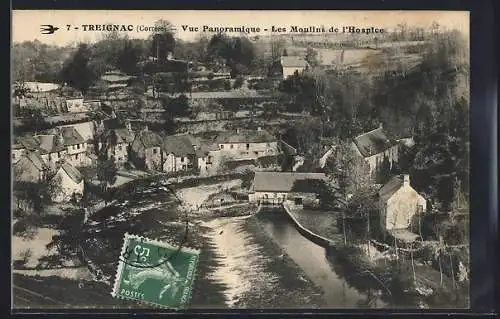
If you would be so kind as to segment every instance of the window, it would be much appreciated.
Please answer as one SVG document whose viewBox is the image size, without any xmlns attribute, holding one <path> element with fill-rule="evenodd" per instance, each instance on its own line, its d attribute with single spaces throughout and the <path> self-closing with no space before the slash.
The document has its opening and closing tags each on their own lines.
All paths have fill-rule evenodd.
<svg viewBox="0 0 500 319">
<path fill-rule="evenodd" d="M 153 148 L 153 154 L 157 154 L 157 149 L 155 148 Z"/>
<path fill-rule="evenodd" d="M 78 160 L 78 155 L 80 154 L 76 154 L 75 157 L 76 160 Z"/>
<path fill-rule="evenodd" d="M 119 152 L 120 151 L 122 151 L 122 146 L 120 144 L 118 147 Z"/>
<path fill-rule="evenodd" d="M 121 161 L 124 159 L 122 157 L 118 157 L 118 161 L 122 162 Z"/>
<path fill-rule="evenodd" d="M 16 158 L 14 153 L 12 153 L 12 159 L 15 159 Z"/>
<path fill-rule="evenodd" d="M 61 155 L 61 153 L 59 152 L 57 154 L 59 158 Z"/>
<path fill-rule="evenodd" d="M 259 155 L 259 152 L 258 151 L 254 151 L 255 156 L 256 155 Z"/>
<path fill-rule="evenodd" d="M 232 145 L 231 143 L 230 148 L 233 149 L 233 144 Z"/>
<path fill-rule="evenodd" d="M 77 144 L 77 149 L 80 149 L 80 144 Z"/>
<path fill-rule="evenodd" d="M 250 144 L 246 144 L 246 149 L 248 150 L 250 146 Z"/>
<path fill-rule="evenodd" d="M 221 149 L 224 149 L 224 145 L 222 143 L 220 146 Z"/>
<path fill-rule="evenodd" d="M 184 157 L 181 157 L 181 162 L 184 162 Z"/>
</svg>

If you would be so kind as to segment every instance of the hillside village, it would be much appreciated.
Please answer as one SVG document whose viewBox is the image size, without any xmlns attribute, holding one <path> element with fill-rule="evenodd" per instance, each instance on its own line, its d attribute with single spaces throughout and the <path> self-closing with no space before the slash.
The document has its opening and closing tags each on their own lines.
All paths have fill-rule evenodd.
<svg viewBox="0 0 500 319">
<path fill-rule="evenodd" d="M 468 115 L 468 68 L 458 35 L 450 31 L 420 30 L 394 31 L 393 38 L 358 41 L 347 39 L 343 49 L 329 47 L 323 39 L 314 40 L 306 37 L 253 39 L 218 35 L 193 43 L 178 41 L 166 34 L 154 34 L 149 42 L 118 39 L 73 48 L 55 68 L 60 68 L 54 82 L 40 81 L 51 77 L 49 70 L 37 79 L 20 71 L 12 89 L 13 133 L 12 152 L 14 232 L 21 234 L 41 223 L 32 215 L 56 215 L 64 217 L 83 210 L 87 221 L 118 201 L 117 192 L 150 180 L 174 187 L 194 219 L 218 214 L 236 216 L 261 207 L 281 206 L 309 231 L 339 246 L 346 245 L 345 254 L 365 254 L 372 259 L 393 254 L 405 261 L 417 259 L 424 274 L 427 268 L 441 275 L 441 281 L 465 284 L 468 270 Z M 334 216 L 335 222 L 315 222 L 306 216 L 308 211 L 322 212 L 328 220 Z M 199 189 L 198 195 L 189 195 L 181 183 L 216 185 Z M 442 60 L 438 50 L 446 46 L 452 56 Z M 332 234 L 333 225 L 344 231 Z M 349 251 L 353 247 L 359 248 L 362 253 Z M 417 286 L 419 292 L 425 295 L 423 286 Z"/>
</svg>

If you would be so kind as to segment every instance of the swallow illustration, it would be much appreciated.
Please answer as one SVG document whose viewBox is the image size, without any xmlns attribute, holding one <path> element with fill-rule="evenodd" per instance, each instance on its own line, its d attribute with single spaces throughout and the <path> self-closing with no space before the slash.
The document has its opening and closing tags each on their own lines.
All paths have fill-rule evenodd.
<svg viewBox="0 0 500 319">
<path fill-rule="evenodd" d="M 41 25 L 41 33 L 44 34 L 55 34 L 53 33 L 59 29 L 59 28 L 52 25 Z"/>
</svg>

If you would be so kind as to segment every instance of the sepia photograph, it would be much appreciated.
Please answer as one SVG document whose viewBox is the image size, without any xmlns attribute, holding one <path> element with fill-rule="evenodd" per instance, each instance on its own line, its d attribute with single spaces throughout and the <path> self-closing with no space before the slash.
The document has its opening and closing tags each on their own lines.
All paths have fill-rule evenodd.
<svg viewBox="0 0 500 319">
<path fill-rule="evenodd" d="M 339 11 L 63 10 L 13 10 L 11 32 L 11 237 L 12 309 L 35 309 L 145 309 L 417 309 L 470 308 L 469 163 L 470 28 L 468 11 Z"/>
</svg>

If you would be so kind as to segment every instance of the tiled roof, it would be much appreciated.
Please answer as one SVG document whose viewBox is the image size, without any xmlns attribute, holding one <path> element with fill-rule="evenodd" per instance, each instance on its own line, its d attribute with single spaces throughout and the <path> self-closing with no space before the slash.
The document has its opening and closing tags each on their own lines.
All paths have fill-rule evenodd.
<svg viewBox="0 0 500 319">
<path fill-rule="evenodd" d="M 304 58 L 297 56 L 282 56 L 281 59 L 281 63 L 282 67 L 300 67 L 304 68 L 309 65 L 308 64 L 307 61 L 306 62 Z"/>
<path fill-rule="evenodd" d="M 175 136 L 167 136 L 163 138 L 163 150 L 168 154 L 172 153 L 178 156 L 183 156 L 192 155 L 196 154 L 191 139 L 186 135 L 179 135 Z"/>
<path fill-rule="evenodd" d="M 61 164 L 61 169 L 76 183 L 80 183 L 83 179 L 83 177 L 80 171 L 76 168 L 68 163 L 65 163 Z"/>
<path fill-rule="evenodd" d="M 255 172 L 253 191 L 258 191 L 281 192 L 290 192 L 293 188 L 294 185 L 297 180 L 326 180 L 326 175 L 323 173 L 308 173 L 286 172 Z"/>
<path fill-rule="evenodd" d="M 217 133 L 215 140 L 216 143 L 220 143 L 224 144 L 231 143 L 253 143 L 274 142 L 278 140 L 265 130 L 240 130 L 238 131 L 225 131 Z"/>
<path fill-rule="evenodd" d="M 78 132 L 74 127 L 62 127 L 61 129 L 61 133 L 64 139 L 64 143 L 66 146 L 78 144 L 81 144 L 85 142 L 85 139 Z"/>
<path fill-rule="evenodd" d="M 380 198 L 383 202 L 387 201 L 391 196 L 403 186 L 403 182 L 404 182 L 403 176 L 400 175 L 392 177 L 378 192 Z"/>
<path fill-rule="evenodd" d="M 381 127 L 376 129 L 358 136 L 359 137 L 354 138 L 354 141 L 360 153 L 365 157 L 369 157 L 376 154 L 383 152 L 397 143 L 393 141 L 389 140 Z"/>
</svg>

